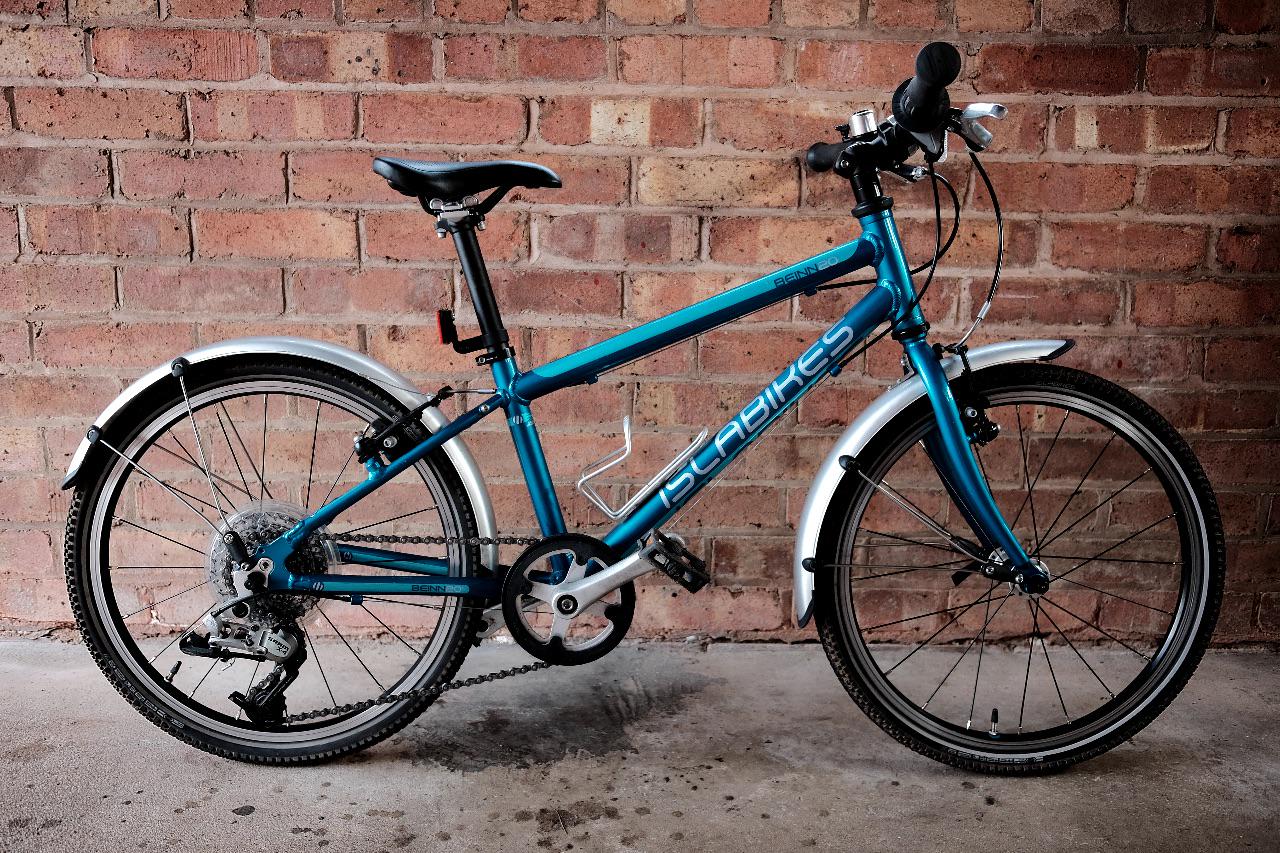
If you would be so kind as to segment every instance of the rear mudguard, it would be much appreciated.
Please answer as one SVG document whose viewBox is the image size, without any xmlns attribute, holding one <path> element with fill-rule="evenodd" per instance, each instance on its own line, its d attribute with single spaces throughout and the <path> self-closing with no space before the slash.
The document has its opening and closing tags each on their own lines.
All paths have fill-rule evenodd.
<svg viewBox="0 0 1280 853">
<path fill-rule="evenodd" d="M 199 348 L 180 356 L 193 366 L 250 356 L 283 355 L 311 361 L 357 375 L 380 386 L 408 408 L 414 408 L 427 398 L 408 379 L 368 356 L 334 344 L 307 339 L 283 337 L 254 337 L 224 341 Z M 492 504 L 479 469 L 460 436 L 443 445 L 443 450 L 454 465 L 474 509 L 478 533 L 483 537 L 497 536 Z M 93 423 L 103 435 L 110 436 L 112 425 L 128 425 L 129 409 L 159 383 L 173 381 L 169 362 L 143 375 L 110 403 Z M 74 486 L 81 472 L 103 461 L 96 456 L 106 451 L 92 448 L 86 438 L 76 450 L 62 484 L 63 490 Z M 434 406 L 422 412 L 421 421 L 431 432 L 439 431 L 450 420 Z M 486 546 L 481 552 L 484 565 L 497 566 L 497 546 Z"/>
<path fill-rule="evenodd" d="M 918 376 L 912 375 L 899 382 L 878 398 L 846 429 L 820 467 L 808 493 L 798 524 L 793 569 L 793 617 L 797 626 L 802 627 L 809 621 L 813 605 L 814 575 L 804 564 L 807 559 L 815 556 L 821 529 L 838 485 L 846 472 L 839 461 L 844 455 L 856 459 L 876 434 L 911 404 L 925 395 L 924 384 Z M 1003 342 L 973 349 L 967 353 L 971 369 L 977 370 L 1011 362 L 1053 360 L 1070 349 L 1074 342 L 1067 340 L 1029 340 Z M 963 366 L 959 357 L 953 356 L 943 360 L 942 365 L 949 379 L 959 375 Z"/>
</svg>

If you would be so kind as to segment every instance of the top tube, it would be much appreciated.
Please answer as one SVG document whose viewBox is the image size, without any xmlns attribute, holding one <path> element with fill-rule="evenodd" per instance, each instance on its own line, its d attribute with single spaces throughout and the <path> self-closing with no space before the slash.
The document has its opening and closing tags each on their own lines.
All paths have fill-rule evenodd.
<svg viewBox="0 0 1280 853">
<path fill-rule="evenodd" d="M 811 292 L 819 285 L 880 261 L 877 239 L 864 236 L 857 239 L 629 330 L 516 377 L 511 388 L 515 395 L 528 401 L 560 389 L 595 380 L 601 373 L 652 354 L 666 347 L 804 292 Z"/>
</svg>

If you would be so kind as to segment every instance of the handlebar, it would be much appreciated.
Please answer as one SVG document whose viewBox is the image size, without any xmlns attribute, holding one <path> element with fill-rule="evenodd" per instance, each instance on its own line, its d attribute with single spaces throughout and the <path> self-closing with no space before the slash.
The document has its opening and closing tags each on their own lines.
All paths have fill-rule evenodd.
<svg viewBox="0 0 1280 853">
<path fill-rule="evenodd" d="M 915 76 L 898 87 L 892 99 L 893 114 L 899 125 L 912 132 L 927 133 L 936 130 L 945 119 L 950 103 L 945 89 L 959 76 L 961 68 L 961 55 L 955 47 L 945 42 L 933 42 L 926 45 L 917 55 Z"/>
<path fill-rule="evenodd" d="M 806 163 L 811 170 L 819 173 L 829 171 L 835 167 L 844 151 L 848 148 L 849 143 L 845 142 L 833 143 L 826 143 L 818 142 L 810 146 L 805 155 Z"/>
</svg>

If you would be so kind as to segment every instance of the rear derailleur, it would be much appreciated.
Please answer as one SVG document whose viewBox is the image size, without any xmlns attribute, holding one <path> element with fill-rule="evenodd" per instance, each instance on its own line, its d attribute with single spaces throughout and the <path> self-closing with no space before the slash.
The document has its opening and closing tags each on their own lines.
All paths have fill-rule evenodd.
<svg viewBox="0 0 1280 853">
<path fill-rule="evenodd" d="M 209 635 L 187 634 L 180 640 L 179 649 L 186 654 L 228 661 L 241 658 L 262 662 L 271 661 L 275 664 L 271 671 L 245 693 L 236 690 L 227 697 L 244 711 L 246 717 L 256 724 L 282 723 L 287 714 L 285 691 L 295 680 L 308 655 L 304 635 L 297 626 L 291 624 L 272 627 L 247 626 L 232 620 L 224 620 L 213 616 L 206 618 L 206 626 L 210 628 Z"/>
</svg>

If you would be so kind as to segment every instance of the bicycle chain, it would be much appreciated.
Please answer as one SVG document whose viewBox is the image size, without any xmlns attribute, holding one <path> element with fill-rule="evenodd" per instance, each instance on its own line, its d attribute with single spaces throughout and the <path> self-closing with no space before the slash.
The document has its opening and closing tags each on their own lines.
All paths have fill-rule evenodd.
<svg viewBox="0 0 1280 853">
<path fill-rule="evenodd" d="M 374 707 L 412 699 L 437 698 L 444 693 L 463 688 L 496 681 L 552 667 L 549 663 L 539 661 L 533 663 L 433 686 L 414 689 L 358 702 L 287 715 L 279 722 L 283 725 L 326 717 L 358 712 Z M 499 545 L 532 545 L 542 540 L 535 537 L 504 536 L 490 537 L 463 537 L 362 534 L 316 534 L 322 541 L 397 544 L 425 544 L 444 545 L 455 543 L 476 546 Z"/>
</svg>

